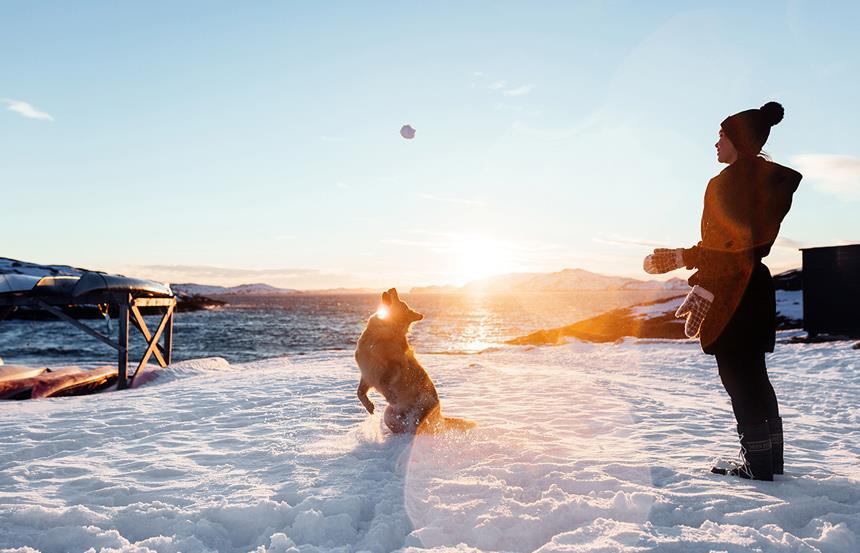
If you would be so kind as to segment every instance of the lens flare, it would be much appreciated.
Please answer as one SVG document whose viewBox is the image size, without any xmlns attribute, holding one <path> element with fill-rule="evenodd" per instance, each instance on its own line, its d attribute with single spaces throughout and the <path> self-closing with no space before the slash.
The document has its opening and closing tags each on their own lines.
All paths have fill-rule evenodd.
<svg viewBox="0 0 860 553">
<path fill-rule="evenodd" d="M 380 305 L 377 310 L 376 312 L 376 316 L 381 319 L 386 319 L 389 315 L 389 309 L 384 305 Z"/>
</svg>

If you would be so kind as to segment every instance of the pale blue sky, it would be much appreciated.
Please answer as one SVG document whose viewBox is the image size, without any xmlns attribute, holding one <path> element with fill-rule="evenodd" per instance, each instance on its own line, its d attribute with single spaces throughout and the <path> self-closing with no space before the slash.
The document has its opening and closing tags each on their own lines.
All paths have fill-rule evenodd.
<svg viewBox="0 0 860 553">
<path fill-rule="evenodd" d="M 765 149 L 778 161 L 798 168 L 806 175 L 769 262 L 774 271 L 800 265 L 796 247 L 860 241 L 860 60 L 860 10 L 854 2 L 731 2 L 694 4 L 689 2 L 500 2 L 403 3 L 23 2 L 0 3 L 0 185 L 2 193 L 0 256 L 97 268 L 170 280 L 233 284 L 261 280 L 289 287 L 390 286 L 455 283 L 497 272 L 558 270 L 569 267 L 642 278 L 641 259 L 654 245 L 687 246 L 696 242 L 703 191 L 708 179 L 720 170 L 713 146 L 720 121 L 729 114 L 777 99 L 787 112 Z M 406 122 L 418 129 L 414 141 L 402 140 L 397 131 Z"/>
</svg>

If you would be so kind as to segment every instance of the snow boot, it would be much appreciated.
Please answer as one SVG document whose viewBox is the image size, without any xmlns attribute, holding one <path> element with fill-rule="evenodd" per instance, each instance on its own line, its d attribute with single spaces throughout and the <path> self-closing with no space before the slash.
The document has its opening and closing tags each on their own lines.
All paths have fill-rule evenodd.
<svg viewBox="0 0 860 553">
<path fill-rule="evenodd" d="M 770 437 L 770 431 L 768 422 L 751 425 L 738 425 L 737 429 L 740 439 L 741 446 L 740 457 L 741 462 L 736 464 L 733 468 L 728 469 L 713 467 L 712 472 L 718 474 L 737 476 L 742 478 L 758 480 L 773 481 L 773 471 L 772 448 Z"/>
<path fill-rule="evenodd" d="M 780 475 L 784 474 L 784 458 L 783 449 L 784 449 L 782 420 L 780 416 L 772 419 L 768 419 L 768 423 L 772 448 L 773 474 Z"/>
</svg>

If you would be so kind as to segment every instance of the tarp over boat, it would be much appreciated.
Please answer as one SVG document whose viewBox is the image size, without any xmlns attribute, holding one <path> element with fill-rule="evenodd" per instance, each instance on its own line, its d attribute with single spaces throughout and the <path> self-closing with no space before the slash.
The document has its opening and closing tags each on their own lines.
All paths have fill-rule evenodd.
<svg viewBox="0 0 860 553">
<path fill-rule="evenodd" d="M 41 277 L 29 275 L 13 274 L 0 274 L 0 294 L 9 293 L 23 292 L 32 290 L 41 279 Z"/>
<path fill-rule="evenodd" d="M 40 296 L 67 296 L 78 298 L 91 294 L 105 292 L 129 292 L 139 297 L 172 297 L 173 293 L 169 285 L 154 281 L 96 272 L 86 272 L 80 276 L 49 276 L 39 277 L 30 275 L 8 274 L 0 274 L 0 294 L 24 294 Z"/>
<path fill-rule="evenodd" d="M 72 295 L 76 297 L 96 292 L 107 291 L 111 292 L 126 291 L 134 293 L 139 296 L 144 295 L 156 297 L 172 297 L 173 293 L 169 285 L 154 281 L 96 272 L 88 272 L 82 275 L 72 291 Z"/>
</svg>

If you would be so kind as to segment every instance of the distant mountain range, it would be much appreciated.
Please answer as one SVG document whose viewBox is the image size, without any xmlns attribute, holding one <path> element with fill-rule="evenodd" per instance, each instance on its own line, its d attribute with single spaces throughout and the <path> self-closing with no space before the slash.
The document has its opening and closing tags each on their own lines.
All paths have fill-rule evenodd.
<svg viewBox="0 0 860 553">
<path fill-rule="evenodd" d="M 464 294 L 543 293 L 577 291 L 624 290 L 684 290 L 690 288 L 685 280 L 675 278 L 665 281 L 650 280 L 646 281 L 622 277 L 605 276 L 580 269 L 566 269 L 555 273 L 519 273 L 500 275 L 468 283 L 462 287 L 440 286 L 414 287 L 409 292 L 413 294 L 442 293 L 449 294 Z M 217 296 L 269 296 L 303 294 L 341 294 L 376 293 L 380 290 L 364 288 L 357 289 L 301 290 L 279 288 L 263 283 L 241 285 L 232 287 L 212 286 L 190 283 L 170 284 L 175 292 L 188 295 Z"/>
<path fill-rule="evenodd" d="M 299 290 L 280 288 L 263 283 L 244 284 L 236 286 L 229 287 L 191 283 L 180 283 L 178 284 L 171 284 L 171 289 L 176 293 L 191 296 L 272 296 L 298 294 Z"/>
<path fill-rule="evenodd" d="M 555 273 L 516 273 L 500 275 L 470 282 L 463 286 L 437 286 L 413 287 L 410 293 L 482 293 L 487 294 L 537 292 L 554 292 L 600 290 L 672 290 L 689 288 L 685 280 L 674 278 L 667 281 L 645 280 L 602 275 L 580 269 L 565 269 Z M 368 288 L 317 290 L 304 291 L 277 287 L 263 283 L 244 284 L 230 287 L 192 283 L 171 284 L 171 288 L 178 294 L 188 296 L 271 296 L 307 293 L 326 294 L 370 293 L 378 291 Z M 78 276 L 87 270 L 63 265 L 43 265 L 0 257 L 0 273 L 28 274 L 37 276 L 58 275 Z"/>
<path fill-rule="evenodd" d="M 688 289 L 687 281 L 676 277 L 665 281 L 635 279 L 623 277 L 602 275 L 581 269 L 565 269 L 554 273 L 516 273 L 500 275 L 470 282 L 462 286 L 436 286 L 414 287 L 409 292 L 415 294 L 440 293 L 449 294 L 469 294 L 542 293 L 584 291 L 634 290 L 660 290 L 671 291 Z M 170 285 L 177 295 L 214 297 L 223 296 L 272 296 L 302 294 L 342 294 L 375 293 L 379 290 L 363 288 L 358 289 L 300 290 L 280 288 L 264 283 L 245 284 L 231 287 L 186 283 L 179 283 Z M 38 275 L 80 275 L 86 270 L 62 265 L 42 265 L 0 257 L 0 274 L 7 273 Z M 785 274 L 799 281 L 799 269 Z"/>
<path fill-rule="evenodd" d="M 178 284 L 171 284 L 171 288 L 177 293 L 192 296 L 205 296 L 210 297 L 231 296 L 235 297 L 242 296 L 248 297 L 253 296 L 313 295 L 340 295 L 377 293 L 381 290 L 366 288 L 343 288 L 308 290 L 303 290 L 280 288 L 263 283 L 246 284 L 230 287 L 197 284 L 191 283 L 182 283 Z"/>
<path fill-rule="evenodd" d="M 685 280 L 674 278 L 664 281 L 650 280 L 646 281 L 623 277 L 601 275 L 581 269 L 566 269 L 553 273 L 517 273 L 500 275 L 467 283 L 462 287 L 446 286 L 413 287 L 410 293 L 460 293 L 464 294 L 477 293 L 491 294 L 584 291 L 621 290 L 681 290 L 690 288 Z"/>
</svg>

